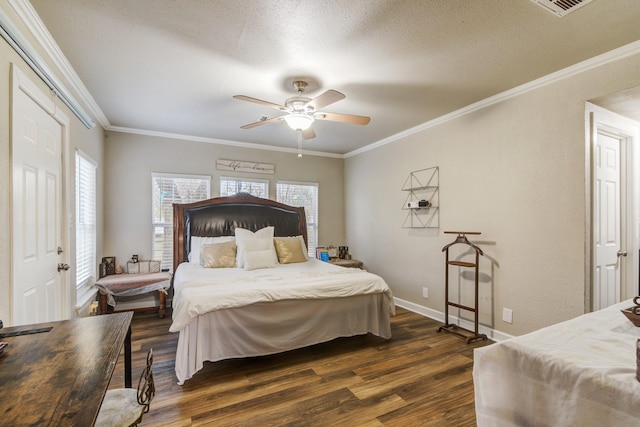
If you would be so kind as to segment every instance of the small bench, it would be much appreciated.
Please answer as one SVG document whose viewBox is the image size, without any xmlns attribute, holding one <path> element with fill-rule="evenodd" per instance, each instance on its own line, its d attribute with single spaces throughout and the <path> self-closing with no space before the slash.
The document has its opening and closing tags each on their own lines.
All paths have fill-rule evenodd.
<svg viewBox="0 0 640 427">
<path fill-rule="evenodd" d="M 171 274 L 168 272 L 156 272 L 152 273 L 143 273 L 135 274 L 125 273 L 105 276 L 96 281 L 95 285 L 99 290 L 99 310 L 101 315 L 114 310 L 116 304 L 115 297 L 124 296 L 134 296 L 157 291 L 159 294 L 159 306 L 151 308 L 158 309 L 159 318 L 164 318 L 166 313 L 166 295 L 171 283 Z"/>
</svg>

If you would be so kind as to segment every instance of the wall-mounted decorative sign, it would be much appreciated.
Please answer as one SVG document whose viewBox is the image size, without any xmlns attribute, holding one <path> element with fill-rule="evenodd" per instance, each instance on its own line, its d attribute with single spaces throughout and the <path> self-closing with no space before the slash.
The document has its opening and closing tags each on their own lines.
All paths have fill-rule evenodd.
<svg viewBox="0 0 640 427">
<path fill-rule="evenodd" d="M 271 164 L 230 160 L 218 159 L 216 162 L 216 169 L 221 170 L 255 173 L 266 174 L 275 174 L 275 165 Z"/>
</svg>

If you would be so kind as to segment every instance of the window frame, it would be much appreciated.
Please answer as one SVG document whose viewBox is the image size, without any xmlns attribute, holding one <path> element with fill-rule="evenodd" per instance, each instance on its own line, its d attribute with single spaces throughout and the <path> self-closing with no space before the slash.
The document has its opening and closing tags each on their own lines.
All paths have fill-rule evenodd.
<svg viewBox="0 0 640 427">
<path fill-rule="evenodd" d="M 156 253 L 165 253 L 165 249 L 160 249 L 156 248 L 157 240 L 156 228 L 160 227 L 166 230 L 170 228 L 172 233 L 167 237 L 163 231 L 163 242 L 168 242 L 173 249 L 173 215 L 168 216 L 170 221 L 160 221 L 156 221 L 156 199 L 154 195 L 156 186 L 155 181 L 156 178 L 175 179 L 185 179 L 200 180 L 206 182 L 206 197 L 202 199 L 192 199 L 180 201 L 182 203 L 189 203 L 201 200 L 205 200 L 211 198 L 211 176 L 207 175 L 184 174 L 174 173 L 152 172 L 151 177 L 151 225 L 152 229 L 151 238 L 151 259 L 156 259 Z M 167 269 L 172 270 L 173 264 L 172 260 L 168 264 L 163 264 L 164 256 L 161 256 L 161 269 L 165 270 Z M 175 203 L 174 198 L 171 203 Z"/>
<path fill-rule="evenodd" d="M 74 221 L 75 243 L 74 252 L 74 276 L 76 296 L 76 304 L 84 304 L 94 293 L 93 285 L 96 279 L 97 273 L 97 190 L 97 180 L 98 164 L 92 157 L 77 148 L 75 154 L 74 200 L 75 204 L 74 211 L 75 216 Z M 79 238 L 87 237 L 86 229 L 89 228 L 88 238 L 92 240 L 87 244 L 86 240 L 79 242 Z M 92 204 L 92 213 L 82 208 L 88 204 Z M 80 255 L 79 250 L 85 252 L 88 245 L 89 255 Z M 90 167 L 89 176 L 82 169 L 84 164 L 85 168 Z M 85 189 L 91 192 L 87 200 Z M 86 218 L 90 220 L 85 222 Z M 84 176 L 85 180 L 81 180 Z"/>
<path fill-rule="evenodd" d="M 305 214 L 307 223 L 308 253 L 310 257 L 316 257 L 316 248 L 318 245 L 318 238 L 319 220 L 318 216 L 319 208 L 319 183 L 315 182 L 289 181 L 283 180 L 278 180 L 276 183 L 276 201 L 290 205 L 292 205 L 290 201 L 281 200 L 280 195 L 280 185 L 300 186 L 315 187 L 315 202 L 313 215 L 312 216 L 305 205 Z M 311 218 L 315 218 L 314 222 L 310 222 Z"/>
<path fill-rule="evenodd" d="M 251 183 L 262 184 L 265 186 L 265 196 L 257 195 L 249 191 L 248 193 L 261 198 L 269 199 L 269 194 L 270 180 L 265 179 L 242 177 L 220 176 L 218 181 L 218 185 L 219 193 L 221 197 L 227 196 L 231 196 L 239 193 L 240 191 L 235 192 L 237 193 L 229 194 L 223 191 L 222 184 L 223 180 L 232 181 L 236 182 L 236 187 L 238 187 L 238 184 L 243 182 L 247 183 Z"/>
</svg>

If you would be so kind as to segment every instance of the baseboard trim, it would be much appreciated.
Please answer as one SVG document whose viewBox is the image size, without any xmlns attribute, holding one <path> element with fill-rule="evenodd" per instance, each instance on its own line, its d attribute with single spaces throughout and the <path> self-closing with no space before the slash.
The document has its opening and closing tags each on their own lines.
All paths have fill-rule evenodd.
<svg viewBox="0 0 640 427">
<path fill-rule="evenodd" d="M 396 297 L 394 297 L 394 302 L 397 306 L 421 315 L 435 320 L 444 323 L 444 313 L 436 310 L 413 303 Z M 484 325 L 479 325 L 479 333 L 486 334 L 492 341 L 503 341 L 515 337 Z M 450 322 L 469 330 L 473 330 L 474 326 L 473 322 L 450 315 Z"/>
</svg>

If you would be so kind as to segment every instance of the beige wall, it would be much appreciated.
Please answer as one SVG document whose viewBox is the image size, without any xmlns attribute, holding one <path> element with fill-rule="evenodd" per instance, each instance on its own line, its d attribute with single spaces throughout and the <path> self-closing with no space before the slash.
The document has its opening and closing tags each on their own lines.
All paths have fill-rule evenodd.
<svg viewBox="0 0 640 427">
<path fill-rule="evenodd" d="M 437 313 L 444 310 L 444 262 L 441 248 L 453 239 L 445 230 L 466 230 L 483 232 L 475 241 L 484 249 L 481 279 L 481 323 L 515 336 L 577 315 L 584 311 L 586 232 L 584 102 L 590 99 L 640 85 L 640 54 L 559 81 L 345 160 L 311 156 L 300 159 L 294 154 L 111 132 L 106 140 L 99 126 L 89 131 L 62 105 L 71 120 L 68 179 L 73 180 L 73 152 L 78 147 L 98 162 L 98 257 L 113 255 L 123 264 L 134 252 L 148 258 L 151 252 L 151 172 L 160 172 L 211 175 L 213 196 L 217 195 L 219 175 L 235 175 L 215 170 L 216 158 L 275 163 L 276 175 L 255 177 L 270 179 L 270 198 L 275 198 L 275 180 L 318 182 L 320 186 L 319 244 L 348 244 L 354 257 L 362 259 L 368 269 L 385 277 L 397 297 Z M 45 86 L 5 42 L 0 40 L 0 251 L 6 255 L 0 258 L 0 319 L 7 317 L 11 299 L 10 163 L 9 114 L 10 63 L 15 62 L 45 90 Z M 400 208 L 407 194 L 400 190 L 409 172 L 433 166 L 440 166 L 440 227 L 436 229 L 401 229 L 406 212 Z M 513 308 L 513 325 L 501 321 L 503 307 Z M 453 288 L 469 286 L 468 275 L 452 279 Z M 421 299 L 421 287 L 429 287 L 429 299 Z M 0 8 L 11 15 L 11 9 L 3 4 Z"/>
<path fill-rule="evenodd" d="M 11 63 L 15 63 L 31 80 L 40 86 L 45 93 L 49 91 L 47 87 L 27 65 L 4 40 L 0 38 L 0 173 L 0 253 L 4 254 L 0 259 L 0 319 L 8 321 L 11 302 L 11 193 L 10 120 L 10 111 Z M 102 169 L 102 155 L 103 131 L 99 126 L 89 131 L 62 103 L 57 103 L 58 107 L 63 109 L 70 121 L 70 143 L 69 148 L 65 154 L 69 160 L 68 175 L 64 178 L 73 183 L 75 167 L 75 148 L 81 149 L 98 163 L 98 251 L 100 256 L 102 244 L 102 190 L 103 184 Z M 75 236 L 73 228 L 70 227 L 64 231 L 69 235 L 69 247 L 65 248 L 69 257 L 68 261 L 70 265 L 74 266 L 74 243 Z M 69 194 L 69 202 L 66 206 L 74 206 L 73 194 Z M 74 305 L 75 301 L 68 301 L 70 313 Z M 69 271 L 70 286 L 73 281 L 73 271 Z"/>
<path fill-rule="evenodd" d="M 640 55 L 636 55 L 529 92 L 409 136 L 371 151 L 345 159 L 345 201 L 347 240 L 355 257 L 362 259 L 370 270 L 380 274 L 388 281 L 396 297 L 433 311 L 444 312 L 444 255 L 440 249 L 456 237 L 442 233 L 447 230 L 478 231 L 483 235 L 471 240 L 479 243 L 485 254 L 481 261 L 481 322 L 507 334 L 518 335 L 583 313 L 585 301 L 585 235 L 588 225 L 585 220 L 585 100 L 640 85 Z M 409 172 L 433 166 L 440 166 L 440 229 L 401 229 L 406 212 L 401 209 L 406 194 L 400 190 Z M 451 288 L 472 286 L 468 276 L 460 277 L 451 269 Z M 501 321 L 504 306 L 513 310 L 513 325 Z M 429 288 L 429 300 L 421 297 L 423 285 Z"/>
<path fill-rule="evenodd" d="M 139 254 L 142 260 L 151 257 L 152 238 L 151 215 L 151 176 L 153 172 L 204 175 L 212 177 L 211 188 L 213 198 L 219 195 L 219 176 L 240 176 L 270 180 L 269 198 L 276 199 L 276 180 L 319 183 L 319 244 L 331 244 L 338 245 L 344 243 L 344 232 L 343 159 L 306 155 L 300 158 L 293 153 L 235 147 L 202 142 L 196 142 L 115 132 L 109 132 L 105 146 L 106 175 L 105 202 L 105 239 L 104 250 L 106 255 L 116 256 L 117 262 L 124 266 L 132 254 Z M 215 170 L 216 159 L 226 159 L 275 164 L 275 175 L 235 173 Z"/>
</svg>

